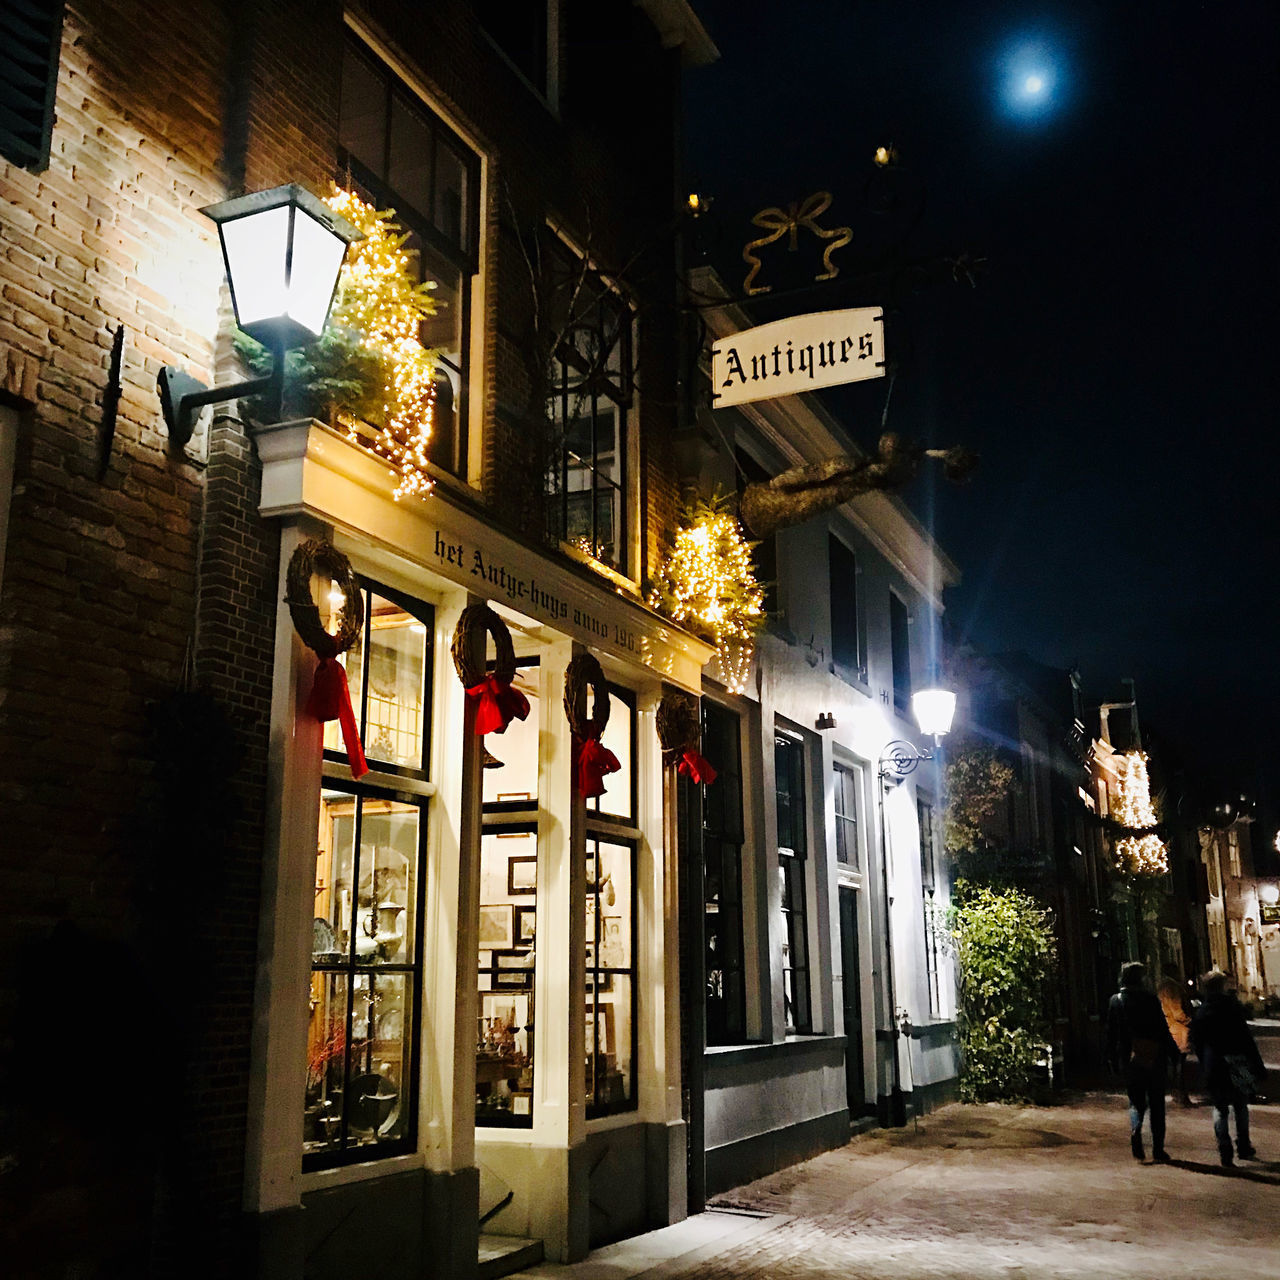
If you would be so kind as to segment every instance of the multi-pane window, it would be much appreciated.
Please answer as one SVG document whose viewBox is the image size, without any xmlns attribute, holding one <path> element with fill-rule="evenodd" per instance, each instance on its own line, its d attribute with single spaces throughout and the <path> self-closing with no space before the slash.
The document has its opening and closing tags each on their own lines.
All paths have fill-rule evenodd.
<svg viewBox="0 0 1280 1280">
<path fill-rule="evenodd" d="M 631 308 L 616 289 L 557 239 L 551 243 L 548 258 L 552 271 L 550 311 L 556 345 L 548 374 L 548 416 L 554 443 L 545 480 L 549 533 L 607 565 L 625 572 L 627 556 L 626 454 L 633 388 Z"/>
<path fill-rule="evenodd" d="M 549 100 L 549 64 L 551 24 L 551 9 L 557 0 L 476 0 L 476 12 L 483 29 L 519 72 L 542 97 Z"/>
<path fill-rule="evenodd" d="M 865 655 L 858 604 L 858 572 L 855 554 L 843 541 L 833 535 L 828 535 L 829 563 L 829 592 L 831 623 L 831 651 L 833 664 L 865 680 Z"/>
<path fill-rule="evenodd" d="M 930 1015 L 937 1017 L 942 1011 L 939 969 L 939 921 L 936 917 L 941 905 L 936 897 L 938 871 L 937 864 L 936 835 L 933 804 L 923 799 L 917 799 L 917 805 L 920 840 L 921 875 L 926 971 Z"/>
<path fill-rule="evenodd" d="M 37 172 L 48 165 L 53 121 L 64 5 L 61 0 L 16 0 L 0 7 L 0 155 L 20 166 Z"/>
<path fill-rule="evenodd" d="M 519 657 L 513 686 L 526 695 L 532 709 L 525 720 L 513 719 L 503 734 L 487 736 L 483 756 L 483 829 L 481 843 L 477 973 L 478 997 L 475 1116 L 477 1125 L 493 1127 L 529 1127 L 533 1124 L 535 991 L 537 974 L 537 926 L 539 893 L 537 839 L 539 779 L 539 672 L 536 658 Z"/>
<path fill-rule="evenodd" d="M 479 268 L 478 200 L 480 165 L 478 156 L 355 38 L 350 37 L 344 53 L 339 132 L 339 177 L 380 208 L 392 208 L 408 236 L 405 245 L 420 279 L 435 281 L 436 314 L 423 322 L 418 338 L 439 355 L 430 462 L 457 476 L 465 474 L 469 328 L 473 280 Z"/>
<path fill-rule="evenodd" d="M 835 810 L 836 857 L 839 863 L 855 867 L 859 865 L 858 825 L 859 799 L 861 788 L 861 771 L 852 766 L 836 764 L 833 771 Z"/>
<path fill-rule="evenodd" d="M 911 680 L 908 612 L 905 603 L 894 593 L 890 591 L 890 633 L 893 695 L 895 708 L 902 714 L 909 709 L 911 690 Z"/>
<path fill-rule="evenodd" d="M 617 756 L 621 769 L 607 777 L 605 795 L 588 800 L 586 808 L 585 927 L 585 1093 L 588 1118 L 633 1108 L 637 1105 L 634 1067 L 637 1030 L 635 940 L 637 913 L 635 861 L 639 834 L 636 824 L 634 783 L 635 735 L 634 694 L 611 684 L 611 714 L 601 741 Z"/>
<path fill-rule="evenodd" d="M 1228 855 L 1229 872 L 1232 877 L 1239 878 L 1242 874 L 1239 834 L 1237 830 L 1231 828 L 1227 833 Z"/>
<path fill-rule="evenodd" d="M 365 750 L 374 773 L 400 775 L 396 790 L 350 779 L 340 731 L 327 727 L 317 849 L 303 1143 L 305 1168 L 314 1168 L 411 1151 L 415 1140 L 421 977 L 422 860 L 427 827 L 426 783 L 432 610 L 368 585 L 361 588 L 364 623 L 359 641 L 343 656 Z"/>
<path fill-rule="evenodd" d="M 746 1038 L 742 882 L 742 849 L 744 838 L 739 717 L 732 712 L 704 698 L 703 703 L 703 750 L 716 762 L 718 773 L 716 784 L 703 788 L 704 916 L 706 1040 L 709 1045 L 741 1044 Z"/>
<path fill-rule="evenodd" d="M 812 1030 L 809 969 L 805 873 L 807 850 L 807 824 L 804 773 L 804 742 L 779 733 L 775 738 L 776 789 L 781 912 L 783 919 L 783 951 L 782 960 L 785 1018 L 788 1031 L 804 1033 Z"/>
</svg>

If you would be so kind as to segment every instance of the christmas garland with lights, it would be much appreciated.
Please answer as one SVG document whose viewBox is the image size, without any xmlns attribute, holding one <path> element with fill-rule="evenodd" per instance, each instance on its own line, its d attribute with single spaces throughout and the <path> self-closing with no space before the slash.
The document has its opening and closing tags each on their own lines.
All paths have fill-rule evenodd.
<svg viewBox="0 0 1280 1280">
<path fill-rule="evenodd" d="M 418 281 L 405 246 L 409 235 L 396 223 L 394 210 L 377 210 L 353 192 L 336 186 L 325 203 L 358 228 L 363 237 L 352 245 L 341 270 L 327 327 L 316 341 L 286 355 L 285 395 L 289 413 L 330 420 L 342 426 L 350 439 L 392 464 L 396 474 L 395 497 L 429 494 L 433 484 L 427 467 L 433 420 L 438 363 L 435 351 L 423 346 L 419 338 L 422 321 L 436 313 L 435 281 Z M 272 360 L 264 348 L 243 335 L 237 335 L 236 348 L 255 372 L 266 372 Z"/>
<path fill-rule="evenodd" d="M 1168 851 L 1166 845 L 1155 832 L 1157 818 L 1151 799 L 1146 755 L 1139 751 L 1131 751 L 1116 758 L 1117 784 L 1112 810 L 1112 818 L 1124 832 L 1113 844 L 1113 858 L 1120 873 L 1131 876 L 1158 876 L 1168 872 Z"/>
<path fill-rule="evenodd" d="M 755 637 L 764 621 L 764 593 L 755 576 L 751 553 L 754 544 L 746 541 L 738 518 L 728 509 L 732 499 L 717 495 L 709 502 L 696 498 L 686 507 L 671 550 L 654 575 L 648 602 L 674 621 L 707 634 L 717 648 L 721 672 L 729 687 L 739 692 L 746 686 Z"/>
</svg>

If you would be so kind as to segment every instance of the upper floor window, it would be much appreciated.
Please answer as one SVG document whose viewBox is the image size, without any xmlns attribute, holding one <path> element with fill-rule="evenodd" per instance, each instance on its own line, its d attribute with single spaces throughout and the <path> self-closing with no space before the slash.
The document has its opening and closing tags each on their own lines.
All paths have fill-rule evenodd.
<svg viewBox="0 0 1280 1280">
<path fill-rule="evenodd" d="M 533 89 L 553 106 L 556 94 L 554 84 L 556 20 L 559 0 L 476 0 L 476 14 L 485 32 Z"/>
<path fill-rule="evenodd" d="M 909 709 L 912 684 L 911 680 L 908 612 L 905 603 L 894 593 L 890 591 L 890 630 L 892 678 L 894 705 L 898 712 L 905 714 Z"/>
<path fill-rule="evenodd" d="M 805 755 L 803 742 L 788 735 L 778 734 L 775 739 L 775 753 L 780 896 L 783 930 L 783 978 L 785 1019 L 788 1032 L 808 1033 L 812 1030 L 809 970 L 805 865 L 807 850 L 804 768 Z"/>
<path fill-rule="evenodd" d="M 418 278 L 435 281 L 436 314 L 423 322 L 419 336 L 422 343 L 438 352 L 439 362 L 430 461 L 453 475 L 465 475 L 471 298 L 479 265 L 479 157 L 355 37 L 350 37 L 344 52 L 339 132 L 339 176 L 379 208 L 394 208 L 398 222 L 409 235 L 404 247 L 416 264 Z"/>
<path fill-rule="evenodd" d="M 1229 870 L 1231 875 L 1238 878 L 1242 875 L 1239 833 L 1234 828 L 1227 832 Z"/>
<path fill-rule="evenodd" d="M 865 643 L 858 599 L 858 569 L 855 554 L 843 541 L 833 535 L 828 536 L 829 559 L 828 580 L 831 621 L 831 652 L 833 664 L 865 680 Z"/>
<path fill-rule="evenodd" d="M 626 458 L 633 392 L 632 310 L 620 293 L 584 260 L 558 241 L 553 244 L 555 275 L 551 291 L 553 331 L 558 339 L 548 376 L 548 419 L 553 441 L 546 483 L 549 533 L 609 566 L 626 573 L 628 539 Z"/>
<path fill-rule="evenodd" d="M 779 613 L 777 533 L 756 542 L 753 552 L 757 579 L 764 592 L 763 606 L 766 617 L 775 618 Z M 772 474 L 749 453 L 740 448 L 735 450 L 735 461 L 739 478 L 739 494 L 750 484 L 767 482 L 772 478 Z"/>
<path fill-rule="evenodd" d="M 53 121 L 64 4 L 59 0 L 18 0 L 0 7 L 0 155 L 22 167 L 38 172 L 48 166 Z"/>
</svg>

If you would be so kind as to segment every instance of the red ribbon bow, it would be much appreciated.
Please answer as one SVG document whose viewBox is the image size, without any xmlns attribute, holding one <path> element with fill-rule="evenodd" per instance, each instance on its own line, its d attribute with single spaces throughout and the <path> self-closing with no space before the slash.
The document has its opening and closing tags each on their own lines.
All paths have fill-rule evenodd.
<svg viewBox="0 0 1280 1280">
<path fill-rule="evenodd" d="M 715 782 L 718 775 L 715 769 L 708 760 L 695 750 L 690 749 L 685 751 L 677 769 L 677 773 L 688 777 L 695 783 L 709 785 Z"/>
<path fill-rule="evenodd" d="M 525 695 L 508 684 L 501 682 L 492 674 L 488 674 L 482 681 L 466 689 L 468 697 L 479 699 L 475 723 L 475 733 L 482 735 L 490 733 L 502 734 L 513 718 L 523 720 L 529 715 L 530 705 Z"/>
<path fill-rule="evenodd" d="M 321 722 L 339 719 L 352 777 L 358 779 L 369 771 L 363 750 L 353 709 L 345 670 L 335 657 L 327 657 L 320 660 L 306 707 L 307 712 Z"/>
<path fill-rule="evenodd" d="M 619 771 L 621 766 L 616 756 L 596 738 L 579 739 L 574 737 L 575 780 L 579 791 L 586 797 L 590 798 L 604 794 L 603 777 L 607 774 Z"/>
</svg>

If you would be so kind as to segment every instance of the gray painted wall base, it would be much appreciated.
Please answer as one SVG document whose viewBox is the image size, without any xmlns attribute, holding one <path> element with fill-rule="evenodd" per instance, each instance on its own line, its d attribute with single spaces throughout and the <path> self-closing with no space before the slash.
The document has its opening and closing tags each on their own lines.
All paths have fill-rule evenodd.
<svg viewBox="0 0 1280 1280">
<path fill-rule="evenodd" d="M 849 1112 L 843 1109 L 791 1126 L 737 1141 L 705 1152 L 706 1176 L 708 1195 L 718 1194 L 847 1143 L 849 1138 Z"/>
</svg>

